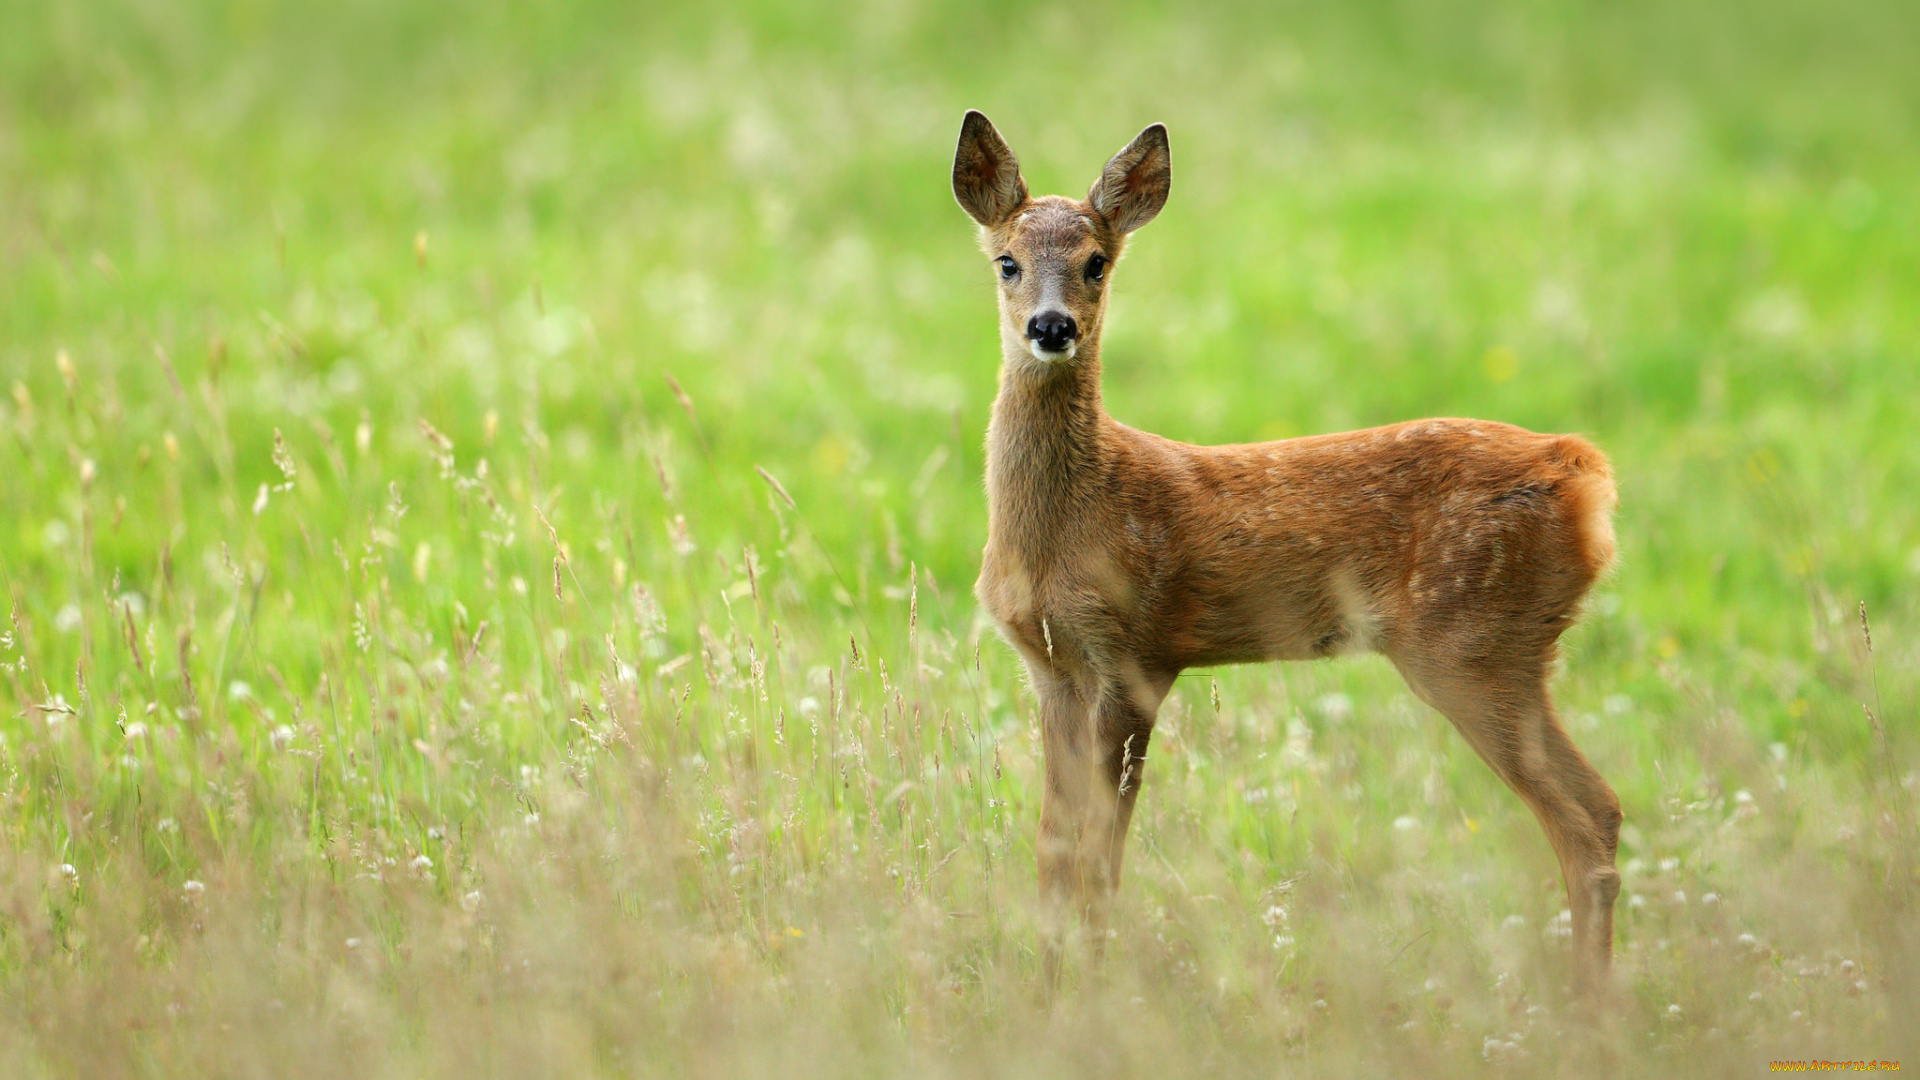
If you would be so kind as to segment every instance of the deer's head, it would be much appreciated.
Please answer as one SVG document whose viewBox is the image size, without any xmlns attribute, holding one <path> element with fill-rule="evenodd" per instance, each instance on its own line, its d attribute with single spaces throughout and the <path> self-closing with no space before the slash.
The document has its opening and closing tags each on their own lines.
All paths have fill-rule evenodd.
<svg viewBox="0 0 1920 1080">
<path fill-rule="evenodd" d="M 1111 270 L 1129 233 L 1150 221 L 1164 207 L 1171 183 L 1170 155 L 1165 126 L 1151 124 L 1109 161 L 1083 201 L 1060 196 L 1031 197 L 1013 152 L 983 113 L 970 110 L 964 119 L 953 170 L 953 188 L 960 206 L 979 224 L 981 241 L 998 282 L 1003 351 L 1009 362 L 1025 357 L 1044 367 L 1069 363 L 1098 340 Z"/>
</svg>

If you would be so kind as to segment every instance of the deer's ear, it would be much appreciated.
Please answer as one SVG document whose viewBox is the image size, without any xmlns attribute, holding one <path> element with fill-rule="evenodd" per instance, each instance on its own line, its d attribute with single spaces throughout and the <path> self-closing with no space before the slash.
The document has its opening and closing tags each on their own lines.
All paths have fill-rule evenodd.
<svg viewBox="0 0 1920 1080">
<path fill-rule="evenodd" d="M 1146 224 L 1160 212 L 1169 196 L 1171 176 L 1170 150 L 1165 125 L 1156 123 L 1147 127 L 1109 162 L 1089 192 L 1088 201 L 1116 233 L 1127 234 Z"/>
<path fill-rule="evenodd" d="M 1028 189 L 1020 174 L 1016 156 L 985 115 L 970 109 L 965 115 L 953 165 L 953 191 L 961 207 L 981 226 L 992 227 L 1003 223 L 1027 199 Z"/>
</svg>

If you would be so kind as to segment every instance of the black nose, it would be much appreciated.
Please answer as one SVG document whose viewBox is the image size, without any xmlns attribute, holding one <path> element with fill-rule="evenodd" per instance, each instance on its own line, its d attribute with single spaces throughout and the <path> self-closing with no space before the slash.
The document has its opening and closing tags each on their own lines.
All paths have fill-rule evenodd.
<svg viewBox="0 0 1920 1080">
<path fill-rule="evenodd" d="M 1056 352 L 1065 350 L 1077 337 L 1077 325 L 1071 317 L 1060 311 L 1048 311 L 1033 316 L 1027 325 L 1026 336 L 1045 350 Z"/>
</svg>

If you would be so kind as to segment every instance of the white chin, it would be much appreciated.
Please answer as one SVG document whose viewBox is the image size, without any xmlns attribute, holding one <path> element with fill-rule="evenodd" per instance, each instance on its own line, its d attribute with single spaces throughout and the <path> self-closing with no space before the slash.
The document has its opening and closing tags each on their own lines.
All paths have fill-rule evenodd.
<svg viewBox="0 0 1920 1080">
<path fill-rule="evenodd" d="M 1036 342 L 1029 341 L 1029 349 L 1034 358 L 1044 364 L 1048 364 L 1069 361 L 1075 358 L 1077 354 L 1077 342 L 1069 342 L 1064 350 L 1057 351 L 1045 350 Z"/>
</svg>

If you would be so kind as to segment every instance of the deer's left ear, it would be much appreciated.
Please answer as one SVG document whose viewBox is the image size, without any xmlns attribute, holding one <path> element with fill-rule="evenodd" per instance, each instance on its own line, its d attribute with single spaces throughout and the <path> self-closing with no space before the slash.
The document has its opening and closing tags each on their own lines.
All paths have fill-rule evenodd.
<svg viewBox="0 0 1920 1080">
<path fill-rule="evenodd" d="M 1130 233 L 1153 219 L 1164 206 L 1170 192 L 1171 172 L 1170 153 L 1166 127 L 1156 123 L 1147 127 L 1109 162 L 1089 192 L 1088 201 L 1118 234 Z"/>
</svg>

